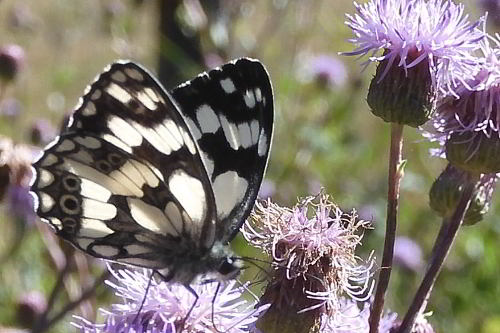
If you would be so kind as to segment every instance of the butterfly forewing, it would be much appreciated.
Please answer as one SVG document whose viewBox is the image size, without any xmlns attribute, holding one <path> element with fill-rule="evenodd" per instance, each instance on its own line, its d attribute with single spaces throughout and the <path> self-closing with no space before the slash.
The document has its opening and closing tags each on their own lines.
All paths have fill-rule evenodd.
<svg viewBox="0 0 500 333">
<path fill-rule="evenodd" d="M 181 281 L 188 282 L 195 275 L 181 268 L 186 257 L 201 261 L 216 242 L 226 243 L 234 236 L 253 206 L 266 166 L 272 134 L 273 107 L 271 86 L 265 69 L 259 62 L 247 59 L 241 59 L 210 72 L 180 86 L 173 91 L 173 97 L 143 68 L 133 62 L 118 62 L 111 65 L 89 86 L 72 116 L 67 127 L 55 141 L 47 147 L 39 160 L 34 164 L 35 176 L 32 186 L 32 192 L 37 202 L 37 213 L 45 221 L 52 225 L 59 235 L 93 256 L 140 266 L 178 271 Z M 200 274 L 206 268 L 198 268 Z"/>
<path fill-rule="evenodd" d="M 172 95 L 179 105 L 190 129 L 198 144 L 203 161 L 212 184 L 216 202 L 218 222 L 218 237 L 227 241 L 233 238 L 250 212 L 255 200 L 266 168 L 272 136 L 273 122 L 273 100 L 272 89 L 268 75 L 262 64 L 255 60 L 244 58 L 224 65 L 220 68 L 201 74 L 193 80 L 185 83 L 173 90 Z"/>
</svg>

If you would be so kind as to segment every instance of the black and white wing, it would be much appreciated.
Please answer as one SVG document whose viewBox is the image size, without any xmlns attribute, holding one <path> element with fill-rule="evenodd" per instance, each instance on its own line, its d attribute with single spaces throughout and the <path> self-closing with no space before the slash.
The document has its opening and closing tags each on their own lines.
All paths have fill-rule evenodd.
<svg viewBox="0 0 500 333">
<path fill-rule="evenodd" d="M 193 80 L 181 85 L 172 91 L 172 95 L 180 107 L 190 130 L 197 142 L 201 156 L 211 182 L 217 209 L 217 239 L 228 241 L 233 238 L 251 211 L 258 193 L 267 164 L 273 129 L 273 94 L 270 79 L 264 67 L 259 61 L 246 58 L 242 58 L 200 75 Z"/>
<path fill-rule="evenodd" d="M 59 235 L 93 256 L 153 268 L 168 267 L 176 257 L 189 253 L 201 253 L 212 246 L 215 240 L 216 216 L 215 199 L 196 144 L 177 106 L 167 92 L 141 67 L 131 62 L 113 63 L 89 88 L 75 111 L 68 127 L 44 152 L 40 159 L 34 164 L 35 176 L 31 190 L 37 200 L 37 214 L 55 228 Z"/>
<path fill-rule="evenodd" d="M 217 242 L 226 242 L 234 236 L 253 206 L 266 166 L 272 134 L 273 110 L 272 91 L 268 76 L 263 66 L 257 60 L 241 59 L 214 70 L 176 88 L 171 95 L 143 68 L 132 62 L 115 62 L 87 88 L 67 127 L 34 164 L 35 175 L 31 190 L 37 202 L 37 212 L 40 217 L 54 227 L 59 235 L 93 256 L 151 268 L 173 268 L 175 261 L 187 257 L 200 257 Z"/>
</svg>

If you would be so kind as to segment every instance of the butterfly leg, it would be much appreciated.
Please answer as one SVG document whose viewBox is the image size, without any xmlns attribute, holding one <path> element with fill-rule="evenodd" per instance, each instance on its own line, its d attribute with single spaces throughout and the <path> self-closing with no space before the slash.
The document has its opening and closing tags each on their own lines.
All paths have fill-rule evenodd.
<svg viewBox="0 0 500 333">
<path fill-rule="evenodd" d="M 194 301 L 182 322 L 180 331 L 182 331 L 185 323 L 189 317 L 191 313 L 195 307 L 199 299 L 199 295 L 196 292 L 190 285 L 187 284 L 183 286 L 195 297 L 195 299 Z"/>
<path fill-rule="evenodd" d="M 148 283 L 145 290 L 145 293 L 139 308 L 137 312 L 133 321 L 134 324 L 138 319 L 139 315 L 141 312 L 146 300 L 148 292 L 152 282 L 153 278 L 154 275 L 156 271 L 154 269 L 150 276 Z"/>
</svg>

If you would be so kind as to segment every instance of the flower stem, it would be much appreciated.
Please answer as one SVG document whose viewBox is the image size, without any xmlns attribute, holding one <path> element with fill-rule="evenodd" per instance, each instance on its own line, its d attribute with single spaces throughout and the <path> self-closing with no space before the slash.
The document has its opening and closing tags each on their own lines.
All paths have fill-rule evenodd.
<svg viewBox="0 0 500 333">
<path fill-rule="evenodd" d="M 396 233 L 400 183 L 404 172 L 404 163 L 402 159 L 403 135 L 403 131 L 404 125 L 395 123 L 391 123 L 391 141 L 389 163 L 388 188 L 387 218 L 386 223 L 386 229 L 382 261 L 375 297 L 372 307 L 369 320 L 370 328 L 370 333 L 377 333 L 381 316 L 383 311 L 385 294 L 389 283 L 392 266 L 395 239 Z"/>
<path fill-rule="evenodd" d="M 84 291 L 82 293 L 78 298 L 66 304 L 59 312 L 48 319 L 47 314 L 43 317 L 39 319 L 37 323 L 31 332 L 34 333 L 42 333 L 47 331 L 55 324 L 60 320 L 69 312 L 76 308 L 80 304 L 87 299 L 94 295 L 98 287 L 102 286 L 107 278 L 111 275 L 107 269 L 101 275 L 94 283 L 93 285 Z M 59 284 L 62 285 L 62 283 Z"/>
<path fill-rule="evenodd" d="M 447 256 L 468 208 L 474 191 L 476 182 L 470 179 L 465 185 L 458 205 L 455 211 L 449 221 L 444 220 L 435 243 L 428 268 L 420 286 L 407 312 L 399 329 L 398 333 L 410 333 L 413 327 L 415 320 L 420 313 L 424 311 L 436 280 L 444 261 Z"/>
</svg>

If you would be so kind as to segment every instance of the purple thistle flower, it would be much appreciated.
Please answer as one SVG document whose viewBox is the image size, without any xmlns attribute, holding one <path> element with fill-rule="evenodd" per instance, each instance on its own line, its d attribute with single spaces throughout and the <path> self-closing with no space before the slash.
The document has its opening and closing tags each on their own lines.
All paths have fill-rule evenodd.
<svg viewBox="0 0 500 333">
<path fill-rule="evenodd" d="M 13 216 L 22 220 L 28 223 L 33 223 L 36 219 L 36 215 L 34 209 L 34 201 L 32 195 L 29 194 L 29 187 L 25 186 L 21 186 L 16 184 L 11 184 L 7 190 L 7 201 L 9 209 L 9 213 Z"/>
<path fill-rule="evenodd" d="M 31 127 L 30 132 L 31 142 L 35 144 L 46 144 L 53 140 L 57 134 L 56 128 L 46 119 L 40 118 L 34 121 Z"/>
<path fill-rule="evenodd" d="M 394 251 L 394 263 L 397 264 L 410 271 L 419 272 L 423 265 L 422 251 L 418 243 L 407 237 L 397 237 L 395 242 Z"/>
<path fill-rule="evenodd" d="M 454 88 L 465 79 L 472 77 L 475 66 L 474 57 L 470 53 L 479 48 L 479 41 L 484 38 L 484 32 L 477 28 L 484 19 L 472 24 L 467 21 L 463 5 L 457 5 L 448 0 L 372 0 L 363 5 L 355 4 L 357 12 L 354 16 L 348 15 L 346 23 L 354 32 L 355 37 L 349 40 L 358 47 L 353 51 L 342 54 L 347 55 L 370 55 L 364 66 L 365 67 L 371 62 L 379 62 L 368 92 L 367 101 L 373 114 L 388 122 L 415 127 L 421 126 L 431 118 L 438 96 L 445 93 L 453 93 Z"/>
<path fill-rule="evenodd" d="M 423 62 L 428 61 L 428 70 L 431 75 L 432 83 L 441 90 L 452 91 L 458 82 L 472 75 L 475 63 L 471 53 L 479 47 L 478 42 L 484 38 L 484 33 L 477 27 L 484 21 L 484 17 L 473 24 L 468 22 L 468 16 L 464 14 L 464 5 L 445 0 L 372 0 L 362 5 L 354 3 L 357 13 L 353 16 L 347 14 L 346 24 L 353 30 L 355 37 L 348 40 L 358 46 L 354 51 L 342 53 L 346 55 L 370 55 L 367 61 L 362 64 L 366 67 L 371 62 L 387 62 L 382 75 L 377 79 L 382 80 L 393 66 L 402 67 L 406 73 L 412 68 Z"/>
<path fill-rule="evenodd" d="M 346 68 L 343 62 L 337 58 L 333 56 L 325 54 L 321 54 L 313 56 L 307 56 L 305 60 L 301 61 L 304 65 L 299 67 L 299 71 L 298 72 L 299 78 L 306 82 L 314 80 L 322 86 L 327 86 L 333 89 L 343 87 L 347 80 L 348 76 Z"/>
<path fill-rule="evenodd" d="M 244 287 L 235 288 L 235 281 L 222 284 L 216 295 L 217 282 L 191 286 L 200 297 L 190 315 L 186 318 L 188 312 L 195 301 L 195 296 L 182 285 L 169 283 L 153 279 L 147 293 L 146 289 L 151 276 L 151 270 L 145 269 L 125 269 L 115 270 L 107 266 L 117 282 L 107 281 L 107 285 L 114 289 L 117 296 L 123 298 L 123 303 L 112 305 L 110 310 L 100 309 L 101 313 L 106 317 L 106 322 L 102 324 L 97 324 L 80 317 L 75 317 L 78 321 L 72 324 L 84 332 L 102 332 L 117 333 L 122 332 L 161 333 L 178 333 L 184 319 L 186 319 L 183 332 L 201 332 L 214 331 L 214 325 L 220 332 L 247 332 L 257 317 L 268 306 L 262 306 L 255 309 L 253 304 L 249 304 L 241 297 Z M 144 298 L 144 304 L 138 315 L 137 313 Z"/>
<path fill-rule="evenodd" d="M 500 162 L 499 158 L 500 146 L 500 42 L 499 37 L 489 37 L 480 43 L 482 56 L 476 59 L 476 68 L 474 78 L 460 84 L 455 90 L 456 96 L 448 96 L 440 101 L 432 121 L 432 129 L 427 128 L 424 135 L 432 141 L 438 141 L 443 148 L 432 152 L 436 155 L 445 156 L 454 165 L 468 171 L 483 173 L 495 173 L 500 172 Z"/>
<path fill-rule="evenodd" d="M 369 226 L 369 222 L 358 219 L 354 211 L 350 214 L 345 213 L 329 200 L 327 195 L 321 194 L 315 197 L 307 197 L 291 209 L 281 207 L 269 201 L 257 203 L 251 216 L 252 223 L 247 222 L 242 230 L 244 236 L 252 245 L 262 249 L 272 257 L 274 273 L 261 301 L 272 304 L 270 308 L 257 324 L 258 328 L 267 332 L 272 332 L 269 328 L 276 317 L 283 322 L 289 320 L 289 325 L 317 325 L 326 313 L 331 319 L 340 314 L 341 302 L 340 295 L 345 294 L 357 300 L 365 300 L 370 296 L 373 285 L 371 281 L 373 260 L 371 256 L 363 266 L 357 262 L 361 259 L 355 255 L 355 248 L 360 243 L 364 229 Z"/>
</svg>

